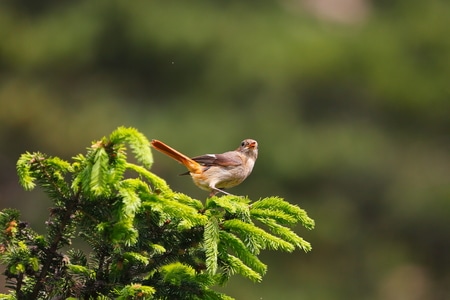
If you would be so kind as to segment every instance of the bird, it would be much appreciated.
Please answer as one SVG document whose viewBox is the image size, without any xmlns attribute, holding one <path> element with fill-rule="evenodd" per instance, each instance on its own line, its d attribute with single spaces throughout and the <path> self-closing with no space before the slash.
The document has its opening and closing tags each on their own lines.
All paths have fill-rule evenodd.
<svg viewBox="0 0 450 300">
<path fill-rule="evenodd" d="M 191 158 L 160 141 L 154 139 L 150 142 L 152 147 L 162 153 L 172 158 L 185 166 L 189 171 L 180 175 L 190 175 L 197 186 L 202 189 L 210 192 L 209 197 L 213 197 L 218 193 L 222 193 L 228 195 L 233 195 L 223 190 L 239 185 L 251 174 L 258 155 L 258 144 L 256 140 L 250 139 L 244 139 L 236 150 L 226 152 L 219 154 L 207 154 Z"/>
</svg>

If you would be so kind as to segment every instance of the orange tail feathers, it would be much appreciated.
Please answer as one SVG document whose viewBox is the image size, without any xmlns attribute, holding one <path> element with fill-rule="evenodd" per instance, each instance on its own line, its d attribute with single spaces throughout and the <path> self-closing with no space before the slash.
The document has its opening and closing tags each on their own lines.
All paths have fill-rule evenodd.
<svg viewBox="0 0 450 300">
<path fill-rule="evenodd" d="M 202 169 L 200 164 L 185 155 L 174 149 L 162 142 L 158 140 L 152 140 L 151 143 L 152 147 L 164 154 L 174 159 L 180 163 L 182 163 L 189 171 L 193 173 L 197 173 L 201 172 Z"/>
</svg>

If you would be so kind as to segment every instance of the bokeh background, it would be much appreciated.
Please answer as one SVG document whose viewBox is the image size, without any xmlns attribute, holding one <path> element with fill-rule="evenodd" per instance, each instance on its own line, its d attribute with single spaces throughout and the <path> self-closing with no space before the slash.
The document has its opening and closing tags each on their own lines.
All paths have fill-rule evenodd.
<svg viewBox="0 0 450 300">
<path fill-rule="evenodd" d="M 149 138 L 158 138 L 192 156 L 235 149 L 243 138 L 256 138 L 260 145 L 260 155 L 253 173 L 244 184 L 231 190 L 255 200 L 265 196 L 278 195 L 303 207 L 316 222 L 316 229 L 310 232 L 298 227 L 296 231 L 313 244 L 313 251 L 307 254 L 298 251 L 289 255 L 264 251 L 262 258 L 270 267 L 262 283 L 256 284 L 240 277 L 233 278 L 223 290 L 238 299 L 342 299 L 393 300 L 450 299 L 450 2 L 443 0 L 347 0 L 177 1 L 105 1 L 4 0 L 0 4 L 0 206 L 19 208 L 30 225 L 42 231 L 50 203 L 42 191 L 25 192 L 19 187 L 15 167 L 18 156 L 26 151 L 39 151 L 69 160 L 97 140 L 122 125 L 135 127 Z M 177 177 L 185 169 L 168 158 L 155 152 L 154 172 L 166 179 L 173 189 L 203 200 L 207 194 L 195 187 L 187 177 Z"/>
</svg>

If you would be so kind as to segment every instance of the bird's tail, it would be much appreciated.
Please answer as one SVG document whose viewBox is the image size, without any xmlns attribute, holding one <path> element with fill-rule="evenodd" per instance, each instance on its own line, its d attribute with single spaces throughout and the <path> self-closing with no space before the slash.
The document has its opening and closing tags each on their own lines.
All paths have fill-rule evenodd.
<svg viewBox="0 0 450 300">
<path fill-rule="evenodd" d="M 174 149 L 162 142 L 158 140 L 153 140 L 152 139 L 151 144 L 153 148 L 170 157 L 181 163 L 192 173 L 197 173 L 201 172 L 202 168 L 202 166 L 198 163 L 185 155 Z"/>
</svg>

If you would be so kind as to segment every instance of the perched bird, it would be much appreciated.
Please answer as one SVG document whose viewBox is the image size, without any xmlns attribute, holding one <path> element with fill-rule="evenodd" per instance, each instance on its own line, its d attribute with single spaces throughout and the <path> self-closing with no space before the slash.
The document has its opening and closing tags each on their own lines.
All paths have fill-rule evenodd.
<svg viewBox="0 0 450 300">
<path fill-rule="evenodd" d="M 158 140 L 151 140 L 152 147 L 159 151 L 183 164 L 189 171 L 183 174 L 190 174 L 195 184 L 200 188 L 204 190 L 210 191 L 209 198 L 220 192 L 230 195 L 222 189 L 230 188 L 238 185 L 246 179 L 251 173 L 258 155 L 258 142 L 252 139 L 244 139 L 236 150 L 227 152 L 220 154 L 207 154 L 191 158 L 183 154 Z"/>
</svg>

